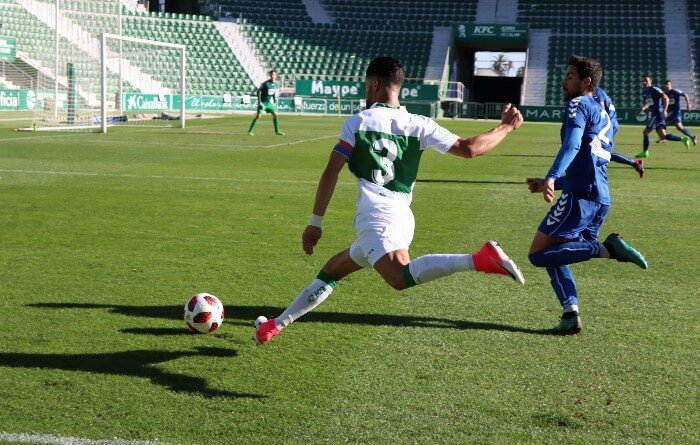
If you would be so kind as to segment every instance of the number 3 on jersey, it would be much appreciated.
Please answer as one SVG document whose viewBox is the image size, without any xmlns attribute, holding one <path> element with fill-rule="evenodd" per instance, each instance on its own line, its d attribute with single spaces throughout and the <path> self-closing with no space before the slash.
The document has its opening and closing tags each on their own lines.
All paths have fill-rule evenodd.
<svg viewBox="0 0 700 445">
<path fill-rule="evenodd" d="M 390 139 L 383 138 L 375 141 L 372 145 L 372 150 L 381 157 L 380 161 L 386 172 L 385 174 L 381 169 L 372 170 L 372 178 L 375 183 L 379 185 L 384 185 L 392 181 L 395 177 L 394 166 L 394 162 L 397 158 L 398 152 L 398 147 L 394 141 Z M 387 154 L 382 155 L 383 151 Z"/>
</svg>

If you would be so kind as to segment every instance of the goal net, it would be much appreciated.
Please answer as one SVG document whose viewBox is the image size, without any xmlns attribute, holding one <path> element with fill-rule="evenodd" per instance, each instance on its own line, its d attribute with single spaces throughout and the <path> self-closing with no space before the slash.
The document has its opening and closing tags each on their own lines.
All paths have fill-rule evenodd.
<svg viewBox="0 0 700 445">
<path fill-rule="evenodd" d="M 185 85 L 186 47 L 182 45 L 103 33 L 101 41 L 101 59 L 100 130 L 105 133 L 109 125 L 174 126 L 184 128 L 186 119 L 185 108 Z"/>
<path fill-rule="evenodd" d="M 36 103 L 32 128 L 36 131 L 47 130 L 106 131 L 108 126 L 117 125 L 161 126 L 184 126 L 185 46 L 155 41 L 147 29 L 136 25 L 139 21 L 124 8 L 123 1 L 105 0 L 37 0 L 27 3 L 27 12 L 36 18 L 37 29 L 41 28 L 43 46 L 30 53 L 28 63 L 36 69 Z"/>
</svg>

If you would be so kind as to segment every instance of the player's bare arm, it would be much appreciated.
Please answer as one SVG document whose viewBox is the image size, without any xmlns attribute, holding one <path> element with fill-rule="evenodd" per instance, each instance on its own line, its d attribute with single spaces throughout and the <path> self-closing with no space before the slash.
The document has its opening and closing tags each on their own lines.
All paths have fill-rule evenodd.
<svg viewBox="0 0 700 445">
<path fill-rule="evenodd" d="M 690 102 L 689 97 L 687 93 L 684 94 L 684 95 L 687 107 L 687 111 L 689 112 L 693 110 L 692 109 Z"/>
<path fill-rule="evenodd" d="M 501 116 L 501 124 L 488 132 L 483 134 L 466 139 L 459 138 L 447 153 L 467 158 L 471 158 L 482 155 L 496 147 L 510 132 L 515 130 L 521 126 L 523 122 L 523 118 L 521 113 L 516 107 L 511 104 L 506 104 L 503 108 Z"/>
<path fill-rule="evenodd" d="M 322 174 L 318 185 L 313 208 L 313 214 L 323 218 L 334 192 L 337 182 L 339 173 L 347 162 L 347 158 L 336 152 L 331 152 L 328 163 Z M 313 255 L 313 248 L 320 239 L 322 235 L 322 228 L 314 225 L 307 225 L 302 235 L 302 245 L 303 249 L 307 255 Z"/>
</svg>

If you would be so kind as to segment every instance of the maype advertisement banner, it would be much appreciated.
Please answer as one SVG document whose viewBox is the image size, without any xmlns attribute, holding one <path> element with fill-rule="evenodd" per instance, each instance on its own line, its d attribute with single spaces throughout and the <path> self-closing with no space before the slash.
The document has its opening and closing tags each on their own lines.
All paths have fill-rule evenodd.
<svg viewBox="0 0 700 445">
<path fill-rule="evenodd" d="M 314 98 L 321 98 L 362 99 L 366 99 L 365 86 L 363 82 L 318 80 L 297 80 L 295 83 L 295 96 Z M 439 99 L 439 89 L 438 85 L 431 85 L 406 82 L 402 87 L 399 93 L 399 100 L 422 101 L 434 101 Z"/>
</svg>

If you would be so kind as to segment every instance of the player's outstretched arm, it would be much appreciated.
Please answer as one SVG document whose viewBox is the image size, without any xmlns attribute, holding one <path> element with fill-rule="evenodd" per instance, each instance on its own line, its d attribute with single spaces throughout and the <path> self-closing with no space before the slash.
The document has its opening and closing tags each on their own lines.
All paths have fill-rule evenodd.
<svg viewBox="0 0 700 445">
<path fill-rule="evenodd" d="M 324 216 L 334 192 L 335 187 L 337 183 L 339 173 L 342 169 L 347 161 L 346 157 L 334 151 L 331 154 L 327 165 L 323 172 L 318 185 L 313 208 L 313 214 L 318 218 L 311 217 L 317 220 Z M 312 224 L 307 225 L 302 235 L 302 245 L 304 252 L 308 255 L 313 255 L 313 248 L 321 238 L 322 234 L 322 230 L 320 226 L 320 221 L 317 221 Z"/>
<path fill-rule="evenodd" d="M 494 148 L 505 138 L 508 133 L 515 130 L 521 126 L 523 122 L 523 117 L 519 110 L 511 104 L 505 104 L 502 110 L 501 119 L 501 124 L 486 133 L 466 139 L 459 138 L 447 153 L 467 158 L 471 158 L 482 155 Z"/>
</svg>

